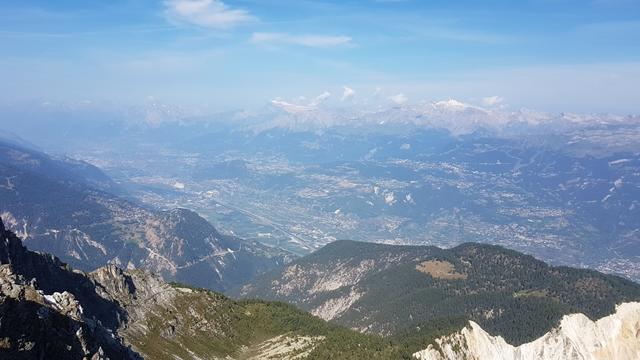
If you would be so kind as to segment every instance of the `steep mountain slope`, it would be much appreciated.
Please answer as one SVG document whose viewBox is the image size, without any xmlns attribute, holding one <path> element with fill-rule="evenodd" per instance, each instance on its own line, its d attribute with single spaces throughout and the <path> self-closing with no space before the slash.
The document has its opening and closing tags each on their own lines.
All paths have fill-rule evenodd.
<svg viewBox="0 0 640 360">
<path fill-rule="evenodd" d="M 640 300 L 640 285 L 618 277 L 605 275 L 594 271 L 550 266 L 529 256 L 495 246 L 475 244 L 464 244 L 448 250 L 431 247 L 382 245 L 347 241 L 338 241 L 279 270 L 263 275 L 253 282 L 233 292 L 241 296 L 287 301 L 327 320 L 369 333 L 388 335 L 406 334 L 428 322 L 439 319 L 466 319 L 474 321 L 493 334 L 501 335 L 511 343 L 518 344 L 538 338 L 555 326 L 566 313 L 583 313 L 593 319 L 608 315 L 614 311 L 616 303 Z"/>
<path fill-rule="evenodd" d="M 460 332 L 438 339 L 436 345 L 431 345 L 426 349 L 415 354 L 414 357 L 420 360 L 490 359 L 518 360 L 533 359 L 555 360 L 572 359 L 598 360 L 619 359 L 640 359 L 640 303 L 627 303 L 619 306 L 615 314 L 605 317 L 594 322 L 581 314 L 576 314 L 565 316 L 558 327 L 533 342 L 514 347 L 508 344 L 500 337 L 491 336 L 478 325 L 472 322 Z"/>
<path fill-rule="evenodd" d="M 0 141 L 0 213 L 9 227 L 17 232 L 32 249 L 53 253 L 75 267 L 86 271 L 95 269 L 108 263 L 113 263 L 126 267 L 139 267 L 161 274 L 165 279 L 182 281 L 198 286 L 219 290 L 243 283 L 256 274 L 288 261 L 288 254 L 255 243 L 219 234 L 208 222 L 193 212 L 182 209 L 158 211 L 135 204 L 109 192 L 118 187 L 98 169 L 88 164 L 54 159 L 42 153 Z"/>
<path fill-rule="evenodd" d="M 455 359 L 465 356 L 472 359 L 490 358 L 507 358 L 517 352 L 500 338 L 493 338 L 474 323 L 464 329 L 464 323 L 450 319 L 430 322 L 399 337 L 386 338 L 358 333 L 323 321 L 286 304 L 254 300 L 236 301 L 206 290 L 165 283 L 159 278 L 141 270 L 122 270 L 112 264 L 88 274 L 71 269 L 53 256 L 27 251 L 13 233 L 6 231 L 0 220 L 0 357 L 15 359 L 53 358 L 98 360 L 103 359 L 271 359 Z M 523 348 L 555 350 L 554 357 L 538 355 L 526 359 L 565 359 L 577 354 L 573 350 L 601 348 L 608 351 L 592 359 L 632 360 L 637 358 L 638 330 L 640 315 L 640 303 L 629 303 L 620 306 L 616 315 L 598 321 L 595 325 L 582 315 L 573 315 L 564 318 L 559 331 L 548 334 L 534 346 L 527 344 Z M 594 336 L 582 336 L 579 342 L 569 342 L 578 329 Z M 438 276 L 453 278 L 459 276 L 449 271 L 437 272 Z M 472 341 L 482 341 L 481 352 Z"/>
<path fill-rule="evenodd" d="M 97 285 L 83 274 L 73 271 L 55 257 L 33 253 L 26 250 L 15 235 L 6 231 L 0 219 L 0 357 L 15 359 L 67 358 L 80 359 L 102 359 L 106 356 L 113 359 L 135 359 L 139 356 L 129 349 L 114 332 L 122 321 L 126 321 L 126 315 L 115 301 L 101 297 L 97 292 Z"/>
<path fill-rule="evenodd" d="M 142 357 L 155 360 L 196 359 L 377 359 L 409 358 L 411 354 L 425 348 L 439 335 L 452 333 L 456 328 L 441 324 L 414 334 L 403 342 L 358 333 L 323 321 L 286 304 L 260 301 L 234 301 L 214 292 L 164 282 L 160 278 L 141 270 L 123 270 L 113 265 L 108 265 L 88 274 L 70 268 L 53 256 L 28 251 L 14 234 L 5 230 L 0 220 L 0 358 L 21 359 L 137 359 Z"/>
</svg>

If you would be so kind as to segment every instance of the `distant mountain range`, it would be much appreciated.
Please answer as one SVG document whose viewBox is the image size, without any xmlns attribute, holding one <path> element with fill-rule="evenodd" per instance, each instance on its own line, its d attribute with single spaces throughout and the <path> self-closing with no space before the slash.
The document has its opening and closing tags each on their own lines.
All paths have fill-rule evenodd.
<svg viewBox="0 0 640 360">
<path fill-rule="evenodd" d="M 617 150 L 634 145 L 633 138 L 637 138 L 640 114 L 609 114 L 550 113 L 528 109 L 513 110 L 500 106 L 481 107 L 453 99 L 413 104 L 375 106 L 357 105 L 333 107 L 321 103 L 299 104 L 278 99 L 259 109 L 230 111 L 222 113 L 213 113 L 200 110 L 192 110 L 153 101 L 135 106 L 120 106 L 113 104 L 87 101 L 74 103 L 57 103 L 53 102 L 0 104 L 0 112 L 5 120 L 0 120 L 0 126 L 32 141 L 50 148 L 69 149 L 69 145 L 82 143 L 87 146 L 92 139 L 104 142 L 145 134 L 148 141 L 185 139 L 199 134 L 231 130 L 256 134 L 275 129 L 282 129 L 291 132 L 316 132 L 331 129 L 359 129 L 366 132 L 405 134 L 421 129 L 436 129 L 446 131 L 455 136 L 483 133 L 506 138 L 518 138 L 544 135 L 563 136 L 585 132 L 594 135 L 597 130 L 605 131 L 625 130 L 619 133 L 619 143 L 599 144 L 611 146 Z M 595 135 L 572 139 L 579 142 L 598 141 Z M 60 136 L 68 136 L 69 144 L 54 141 Z"/>
<path fill-rule="evenodd" d="M 86 102 L 77 104 L 34 104 L 28 109 L 0 104 L 0 126 L 11 130 L 0 135 L 0 312 L 0 358 L 152 359 L 397 359 L 444 360 L 461 358 L 558 359 L 572 358 L 635 360 L 640 356 L 640 118 L 636 116 L 558 114 L 475 106 L 452 100 L 378 108 L 331 108 L 318 101 L 302 104 L 279 99 L 261 110 L 208 115 L 156 103 L 124 109 Z M 265 300 L 233 300 L 208 290 L 223 291 L 233 296 Z M 623 275 L 626 279 L 583 268 Z"/>
<path fill-rule="evenodd" d="M 167 280 L 185 281 L 200 287 L 222 290 L 241 284 L 259 273 L 287 262 L 292 256 L 280 250 L 270 248 L 254 242 L 223 235 L 204 219 L 193 212 L 185 209 L 157 210 L 124 198 L 121 188 L 97 168 L 87 163 L 63 158 L 53 158 L 41 152 L 7 142 L 0 142 L 0 213 L 9 228 L 19 234 L 32 249 L 52 253 L 79 269 L 90 271 L 107 264 L 146 269 L 162 275 Z"/>
<path fill-rule="evenodd" d="M 0 104 L 1 125 L 54 154 L 61 153 L 94 164 L 114 179 L 120 189 L 105 189 L 110 193 L 126 192 L 129 198 L 151 209 L 187 208 L 199 212 L 221 232 L 303 255 L 337 239 L 447 247 L 467 242 L 490 243 L 521 251 L 553 264 L 590 268 L 640 281 L 640 119 L 637 115 L 550 113 L 497 106 L 479 106 L 452 99 L 430 102 L 379 107 L 359 105 L 333 107 L 316 100 L 303 103 L 279 99 L 260 109 L 213 114 L 182 109 L 153 102 L 135 108 L 87 102 L 73 104 L 33 103 L 28 106 Z"/>
</svg>

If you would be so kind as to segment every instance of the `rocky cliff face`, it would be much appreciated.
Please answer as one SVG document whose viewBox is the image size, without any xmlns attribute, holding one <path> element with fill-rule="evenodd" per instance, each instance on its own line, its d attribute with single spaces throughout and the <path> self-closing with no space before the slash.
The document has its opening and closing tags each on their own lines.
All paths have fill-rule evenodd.
<svg viewBox="0 0 640 360">
<path fill-rule="evenodd" d="M 42 153 L 0 142 L 0 214 L 7 226 L 23 239 L 30 249 L 54 254 L 77 269 L 90 271 L 111 263 L 123 268 L 141 268 L 159 274 L 168 281 L 181 281 L 197 286 L 222 291 L 247 281 L 256 275 L 289 261 L 290 255 L 257 243 L 223 235 L 204 219 L 192 211 L 181 209 L 162 211 L 147 208 L 126 200 L 111 192 L 115 186 L 107 176 L 93 166 L 54 159 Z"/>
<path fill-rule="evenodd" d="M 138 355 L 126 346 L 116 332 L 118 325 L 126 321 L 126 316 L 115 301 L 99 297 L 95 291 L 96 284 L 79 273 L 72 271 L 54 257 L 37 254 L 27 251 L 15 235 L 5 230 L 0 219 L 0 358 L 21 359 L 67 358 L 72 359 L 139 359 Z"/>
<path fill-rule="evenodd" d="M 182 359 L 215 358 L 224 353 L 216 342 L 250 342 L 249 334 L 227 333 L 236 317 L 235 312 L 242 312 L 230 300 L 221 295 L 202 290 L 172 286 L 159 277 L 141 270 L 123 270 L 113 265 L 108 265 L 90 273 L 73 270 L 53 256 L 28 251 L 17 236 L 6 230 L 0 218 L 0 358 L 21 359 L 139 359 L 143 357 L 155 359 Z M 227 354 L 235 350 L 238 345 L 225 347 Z M 247 338 L 236 339 L 237 335 L 243 335 Z"/>
<path fill-rule="evenodd" d="M 619 304 L 616 313 L 593 322 L 583 314 L 566 315 L 559 326 L 535 341 L 515 347 L 507 343 L 502 337 L 490 335 L 477 324 L 473 322 L 459 332 L 436 340 L 437 345 L 431 345 L 426 349 L 414 354 L 414 358 L 422 360 L 488 359 L 519 360 L 529 360 L 533 359 L 550 360 L 578 359 L 585 360 L 631 360 L 640 359 L 640 302 Z"/>
<path fill-rule="evenodd" d="M 137 359 L 144 358 L 157 360 L 238 359 L 256 359 L 275 358 L 285 360 L 301 359 L 320 349 L 322 353 L 314 358 L 353 358 L 353 353 L 365 352 L 360 358 L 371 358 L 371 354 L 389 346 L 381 339 L 371 339 L 350 331 L 331 326 L 312 316 L 287 305 L 255 301 L 237 302 L 211 291 L 166 283 L 159 277 L 141 270 L 123 270 L 113 265 L 108 265 L 88 274 L 71 269 L 53 256 L 28 251 L 13 233 L 5 230 L 0 219 L 0 359 L 71 359 L 96 360 Z M 365 341 L 373 342 L 368 348 L 359 346 Z M 356 349 L 348 348 L 352 344 L 358 344 Z"/>
</svg>

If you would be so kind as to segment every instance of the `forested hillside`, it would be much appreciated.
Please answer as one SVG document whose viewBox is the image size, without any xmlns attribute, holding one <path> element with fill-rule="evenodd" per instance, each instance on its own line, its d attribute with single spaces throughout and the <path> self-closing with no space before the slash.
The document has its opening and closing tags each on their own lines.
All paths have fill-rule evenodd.
<svg viewBox="0 0 640 360">
<path fill-rule="evenodd" d="M 640 285 L 624 279 L 588 270 L 550 266 L 530 256 L 496 246 L 469 243 L 450 249 L 414 246 L 396 246 L 345 241 L 340 241 L 329 245 L 315 253 L 294 262 L 283 269 L 266 274 L 235 292 L 244 297 L 257 297 L 290 302 L 323 318 L 368 333 L 391 336 L 401 334 L 405 335 L 434 321 L 444 321 L 461 318 L 475 321 L 492 334 L 502 336 L 511 344 L 518 344 L 538 338 L 555 326 L 565 314 L 584 313 L 593 320 L 614 312 L 616 304 L 640 299 Z"/>
</svg>

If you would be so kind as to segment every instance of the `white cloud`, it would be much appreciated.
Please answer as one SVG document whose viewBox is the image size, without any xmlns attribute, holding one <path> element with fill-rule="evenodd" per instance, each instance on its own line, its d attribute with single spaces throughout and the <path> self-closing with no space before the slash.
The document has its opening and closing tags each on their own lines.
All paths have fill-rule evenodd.
<svg viewBox="0 0 640 360">
<path fill-rule="evenodd" d="M 241 9 L 231 9 L 221 1 L 217 0 L 164 0 L 165 11 L 165 15 L 169 21 L 177 23 L 182 23 L 200 26 L 201 27 L 217 29 L 227 29 L 235 26 L 239 24 L 249 22 L 255 19 L 248 11 Z"/>
<path fill-rule="evenodd" d="M 319 95 L 315 98 L 312 101 L 312 102 L 308 105 L 314 107 L 319 105 L 326 101 L 331 95 L 331 93 L 325 91 L 325 92 Z"/>
<path fill-rule="evenodd" d="M 253 33 L 249 41 L 255 44 L 261 44 L 272 45 L 283 44 L 304 46 L 311 47 L 332 47 L 349 44 L 352 42 L 352 38 L 345 36 L 304 35 L 297 35 L 286 33 L 274 33 L 256 32 L 258 33 Z"/>
<path fill-rule="evenodd" d="M 355 96 L 355 92 L 352 88 L 345 86 L 343 86 L 343 94 L 341 100 L 341 101 L 345 101 L 350 99 L 354 97 Z"/>
<path fill-rule="evenodd" d="M 396 104 L 399 105 L 401 105 L 407 102 L 408 100 L 408 99 L 404 94 L 400 93 L 401 94 L 394 95 L 389 97 L 389 101 L 390 100 Z"/>
<path fill-rule="evenodd" d="M 482 98 L 482 104 L 485 106 L 493 107 L 501 104 L 504 102 L 504 98 L 503 98 L 499 96 L 489 96 L 491 97 L 486 97 Z"/>
</svg>

